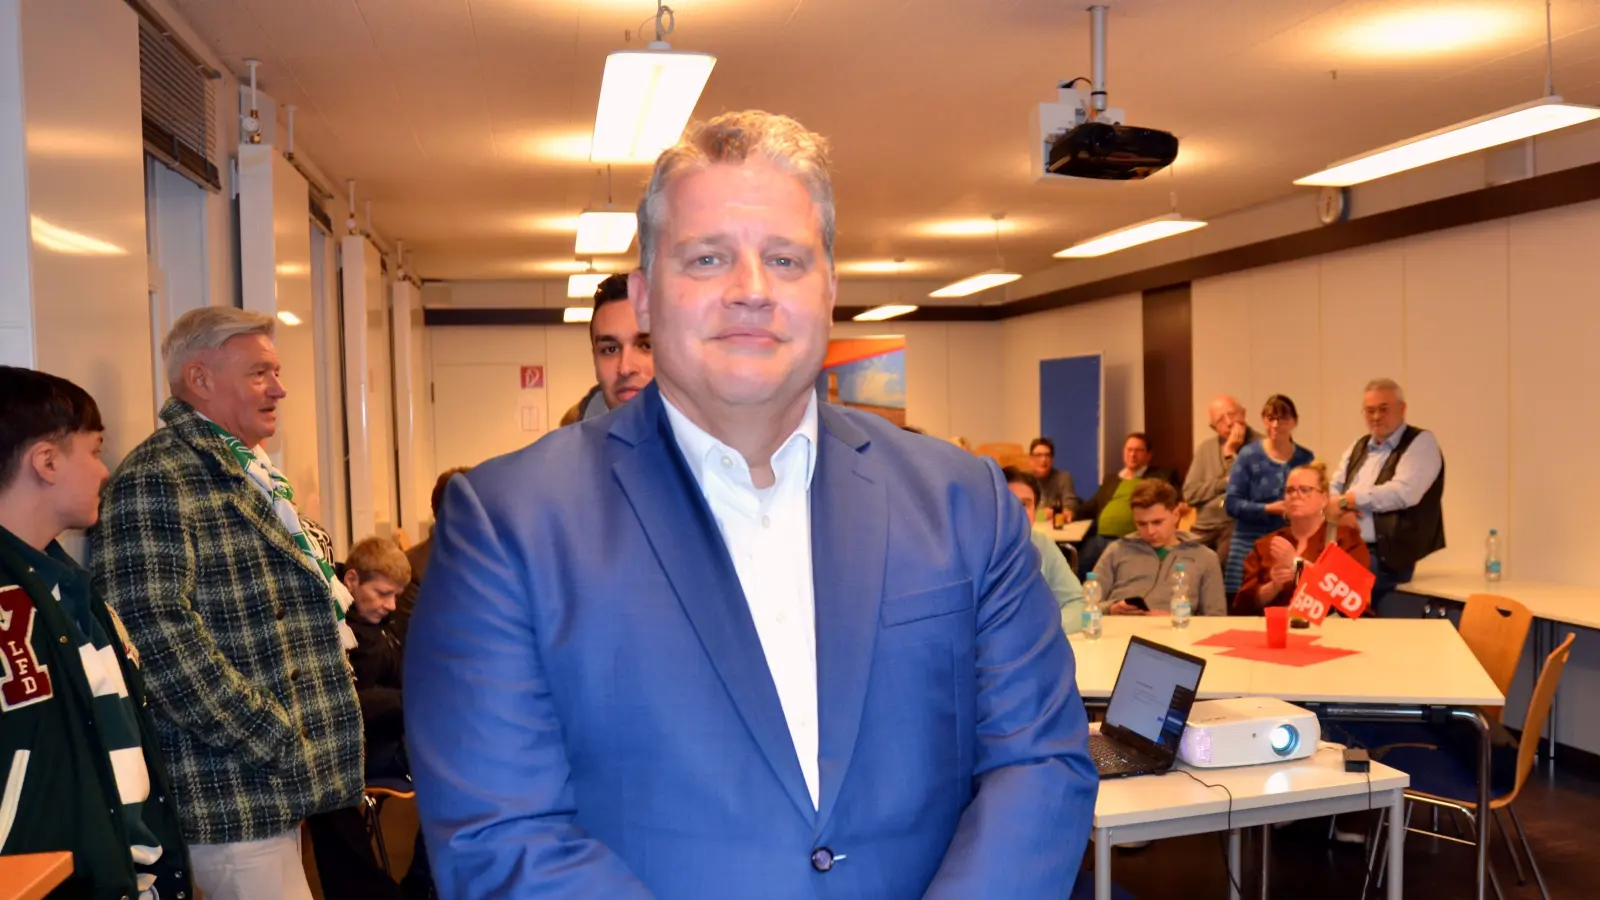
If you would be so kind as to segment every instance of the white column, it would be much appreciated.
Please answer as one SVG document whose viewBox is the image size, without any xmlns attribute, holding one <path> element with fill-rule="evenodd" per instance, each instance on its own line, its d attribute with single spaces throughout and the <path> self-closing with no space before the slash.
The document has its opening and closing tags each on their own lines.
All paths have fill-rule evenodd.
<svg viewBox="0 0 1600 900">
<path fill-rule="evenodd" d="M 0 365 L 31 367 L 35 364 L 33 329 L 30 246 L 28 207 L 21 22 L 19 0 L 0 0 Z"/>
<path fill-rule="evenodd" d="M 417 382 L 416 349 L 413 315 L 420 307 L 419 289 L 408 280 L 397 280 L 391 292 L 395 425 L 395 435 L 398 461 L 399 511 L 396 517 L 396 527 L 403 528 L 412 541 L 421 540 L 423 524 L 430 515 L 427 509 L 426 493 L 418 490 L 419 469 L 417 448 L 420 430 L 418 421 L 426 411 L 420 402 L 419 391 L 425 393 L 427 387 Z"/>
<path fill-rule="evenodd" d="M 376 533 L 376 516 L 371 458 L 370 424 L 378 411 L 369 402 L 372 375 L 369 363 L 367 317 L 369 285 L 379 279 L 380 258 L 377 250 L 362 235 L 347 235 L 341 239 L 341 270 L 345 348 L 346 395 L 345 399 L 349 489 L 352 540 L 357 540 Z"/>
</svg>

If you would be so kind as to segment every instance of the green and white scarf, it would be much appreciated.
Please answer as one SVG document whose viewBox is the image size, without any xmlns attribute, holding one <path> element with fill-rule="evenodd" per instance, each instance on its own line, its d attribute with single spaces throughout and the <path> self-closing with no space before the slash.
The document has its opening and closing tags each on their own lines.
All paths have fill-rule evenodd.
<svg viewBox="0 0 1600 900">
<path fill-rule="evenodd" d="M 310 540 L 303 529 L 294 501 L 294 491 L 287 479 L 272 463 L 265 451 L 260 448 L 248 448 L 236 437 L 207 418 L 207 425 L 218 435 L 244 470 L 249 480 L 267 497 L 274 511 L 310 564 L 325 577 L 333 596 L 333 608 L 341 645 L 347 652 L 357 646 L 356 638 L 346 621 L 346 612 L 353 602 L 353 598 L 317 545 Z"/>
</svg>

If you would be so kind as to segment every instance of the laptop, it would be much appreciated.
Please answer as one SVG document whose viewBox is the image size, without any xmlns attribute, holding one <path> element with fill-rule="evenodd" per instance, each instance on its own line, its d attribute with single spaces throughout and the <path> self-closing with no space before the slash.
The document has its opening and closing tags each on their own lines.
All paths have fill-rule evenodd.
<svg viewBox="0 0 1600 900">
<path fill-rule="evenodd" d="M 1134 635 L 1125 654 L 1100 731 L 1090 735 L 1090 752 L 1102 779 L 1165 772 L 1172 767 L 1205 665 L 1205 660 Z"/>
</svg>

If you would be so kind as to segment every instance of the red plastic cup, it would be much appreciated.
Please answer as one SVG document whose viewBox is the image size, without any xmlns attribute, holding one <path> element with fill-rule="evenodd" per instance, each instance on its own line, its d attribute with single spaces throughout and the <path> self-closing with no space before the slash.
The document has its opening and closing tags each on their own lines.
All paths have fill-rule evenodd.
<svg viewBox="0 0 1600 900">
<path fill-rule="evenodd" d="M 1289 609 L 1285 606 L 1275 606 L 1264 609 L 1266 624 L 1266 643 L 1268 648 L 1279 649 L 1286 648 L 1287 644 L 1289 621 Z"/>
</svg>

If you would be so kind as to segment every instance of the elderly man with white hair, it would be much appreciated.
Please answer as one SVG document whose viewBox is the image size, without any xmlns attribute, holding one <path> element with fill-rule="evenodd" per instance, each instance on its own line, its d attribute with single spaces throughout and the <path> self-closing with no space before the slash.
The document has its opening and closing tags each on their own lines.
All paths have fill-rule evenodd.
<svg viewBox="0 0 1600 900">
<path fill-rule="evenodd" d="M 1241 448 L 1261 440 L 1261 435 L 1248 426 L 1246 410 L 1236 397 L 1224 394 L 1213 397 L 1208 406 L 1208 422 L 1215 435 L 1206 437 L 1197 447 L 1182 489 L 1182 501 L 1197 511 L 1196 519 L 1190 531 L 1205 545 L 1226 558 L 1227 550 L 1221 546 L 1231 533 L 1233 522 L 1224 508 L 1228 482 L 1233 463 Z"/>
<path fill-rule="evenodd" d="M 345 650 L 355 644 L 344 618 L 351 596 L 300 521 L 292 488 L 260 445 L 277 431 L 277 406 L 285 397 L 269 316 L 233 308 L 211 307 L 192 311 L 179 318 L 161 346 L 173 395 L 160 412 L 165 425 L 128 455 L 103 494 L 101 524 L 95 537 L 92 564 L 95 582 L 121 616 L 142 656 L 142 669 L 190 850 L 194 884 L 208 900 L 310 900 L 299 844 L 300 824 L 307 816 L 359 804 L 363 791 L 362 720 Z"/>
<path fill-rule="evenodd" d="M 1358 526 L 1369 550 L 1371 567 L 1377 578 L 1373 593 L 1374 604 L 1412 578 L 1417 561 L 1446 546 L 1441 505 L 1445 484 L 1444 460 L 1434 433 L 1406 424 L 1406 403 L 1402 387 L 1390 378 L 1377 378 L 1368 383 L 1363 393 L 1363 414 L 1369 431 L 1346 452 L 1334 473 L 1328 514 L 1345 524 Z"/>
</svg>

